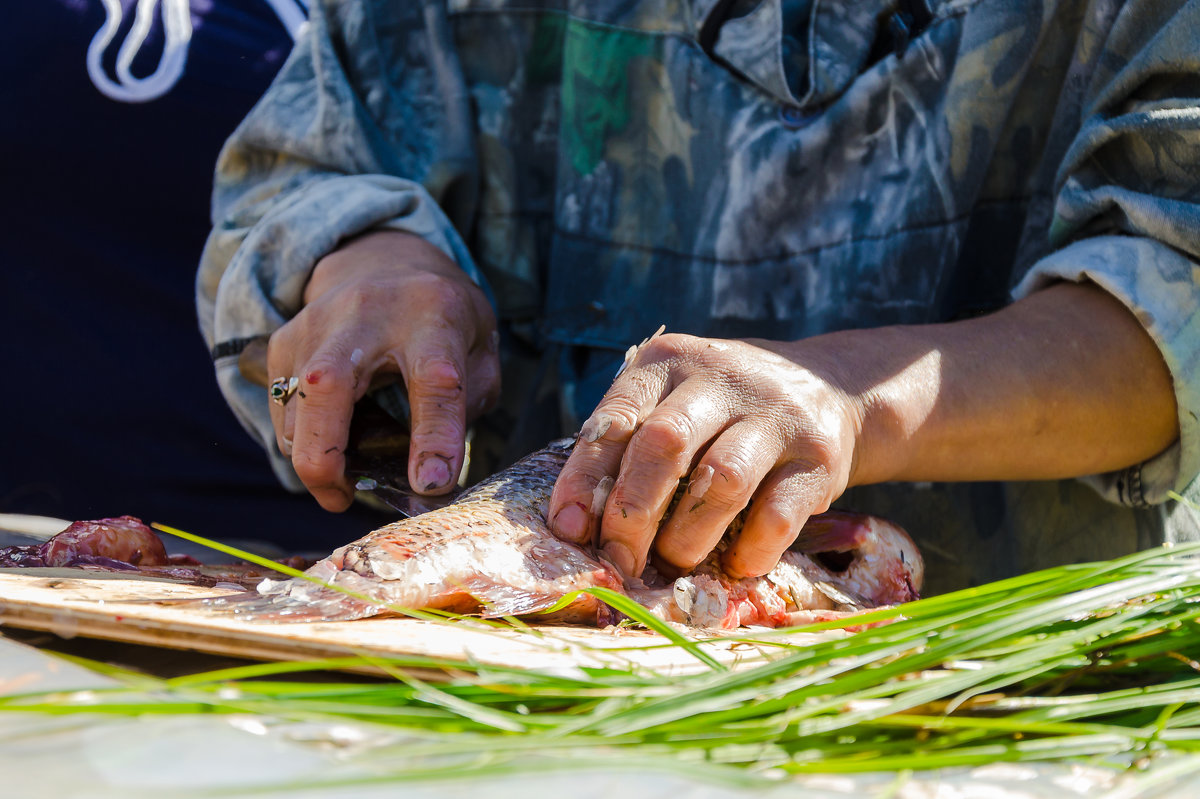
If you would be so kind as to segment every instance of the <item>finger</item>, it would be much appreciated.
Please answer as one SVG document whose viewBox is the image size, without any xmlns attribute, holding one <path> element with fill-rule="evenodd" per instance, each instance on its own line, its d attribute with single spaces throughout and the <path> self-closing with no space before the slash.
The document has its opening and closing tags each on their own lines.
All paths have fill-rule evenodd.
<svg viewBox="0 0 1200 799">
<path fill-rule="evenodd" d="M 406 352 L 408 360 L 403 368 L 412 414 L 412 428 L 409 461 L 409 478 L 413 488 L 422 493 L 438 494 L 447 492 L 454 484 L 462 467 L 466 429 L 465 342 L 457 330 L 439 327 L 423 327 Z"/>
<path fill-rule="evenodd" d="M 295 435 L 295 425 L 296 411 L 295 407 L 290 408 L 284 407 L 283 412 L 284 418 L 281 429 L 278 435 L 278 442 L 281 452 L 290 459 L 293 452 L 293 446 Z"/>
<path fill-rule="evenodd" d="M 293 377 L 293 354 L 289 328 L 285 325 L 269 337 L 262 367 L 265 371 L 268 388 L 265 393 L 268 409 L 275 433 L 276 444 L 280 452 L 290 458 L 294 431 L 294 410 L 290 414 L 286 406 L 291 403 L 280 404 L 271 399 L 269 385 L 274 379 Z"/>
<path fill-rule="evenodd" d="M 555 485 L 548 508 L 549 529 L 560 539 L 579 544 L 593 544 L 596 540 L 601 515 L 621 468 L 626 449 L 642 421 L 668 394 L 672 386 L 670 363 L 674 350 L 670 346 L 638 360 L 637 366 L 626 365 L 596 409 L 582 427 L 576 444 Z M 632 568 L 636 563 L 618 554 L 624 560 L 616 565 Z M 674 347 L 682 337 L 665 337 Z"/>
<path fill-rule="evenodd" d="M 768 573 L 792 544 L 809 517 L 827 510 L 833 499 L 832 482 L 826 468 L 793 461 L 778 469 L 765 479 L 756 493 L 741 529 L 722 556 L 725 572 L 734 577 L 754 577 Z"/>
<path fill-rule="evenodd" d="M 486 338 L 484 346 L 473 349 L 468 357 L 467 400 L 467 420 L 473 421 L 496 405 L 499 400 L 501 388 L 501 372 L 498 343 L 499 337 L 495 330 Z"/>
<path fill-rule="evenodd" d="M 666 562 L 683 571 L 689 571 L 705 559 L 718 544 L 734 519 L 747 505 L 761 482 L 778 462 L 781 444 L 749 422 L 733 424 L 714 440 L 690 474 L 686 492 L 655 539 L 655 552 Z"/>
<path fill-rule="evenodd" d="M 594 543 L 598 519 L 620 467 L 622 456 L 630 439 L 640 422 L 642 410 L 639 404 L 622 397 L 605 400 L 584 424 L 570 456 L 557 480 L 551 496 L 548 513 L 550 530 L 560 539 L 579 544 Z"/>
<path fill-rule="evenodd" d="M 354 494 L 345 475 L 345 451 L 354 403 L 366 392 L 357 367 L 339 345 L 328 345 L 313 355 L 301 369 L 299 389 L 287 406 L 294 414 L 294 436 L 292 440 L 292 462 L 297 475 L 322 506 L 329 510 L 340 511 L 350 506 Z"/>
<path fill-rule="evenodd" d="M 615 563 L 634 576 L 641 573 L 668 506 L 677 491 L 680 479 L 685 476 L 700 453 L 719 434 L 726 421 L 726 414 L 718 413 L 716 397 L 708 390 L 697 391 L 685 383 L 649 414 L 631 440 L 622 460 L 620 473 L 602 518 L 599 544 Z"/>
</svg>

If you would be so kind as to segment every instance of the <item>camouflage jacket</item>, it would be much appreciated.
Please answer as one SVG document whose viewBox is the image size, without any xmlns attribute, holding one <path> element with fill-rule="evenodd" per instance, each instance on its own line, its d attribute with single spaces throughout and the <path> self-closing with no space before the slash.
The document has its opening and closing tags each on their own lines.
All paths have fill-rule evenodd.
<svg viewBox="0 0 1200 799">
<path fill-rule="evenodd" d="M 198 307 L 223 391 L 243 422 L 274 455 L 280 477 L 296 482 L 274 449 L 264 390 L 241 380 L 235 358 L 244 341 L 268 334 L 298 311 L 308 270 L 344 238 L 380 225 L 419 233 L 442 248 L 491 291 L 506 335 L 506 406 L 514 411 L 557 401 L 566 430 L 578 423 L 607 387 L 622 350 L 663 323 L 674 333 L 790 339 L 840 328 L 947 321 L 991 310 L 1052 280 L 1092 280 L 1128 304 L 1154 338 L 1174 376 L 1182 438 L 1171 450 L 1137 467 L 1080 481 L 1010 484 L 886 485 L 854 489 L 840 504 L 893 517 L 925 547 L 934 591 L 1055 563 L 1112 556 L 1169 539 L 1199 536 L 1196 513 L 1167 497 L 1200 473 L 1200 270 L 1200 3 L 1175 0 L 484 0 L 323 0 L 276 82 L 228 143 L 218 166 L 212 232 L 198 277 Z"/>
</svg>

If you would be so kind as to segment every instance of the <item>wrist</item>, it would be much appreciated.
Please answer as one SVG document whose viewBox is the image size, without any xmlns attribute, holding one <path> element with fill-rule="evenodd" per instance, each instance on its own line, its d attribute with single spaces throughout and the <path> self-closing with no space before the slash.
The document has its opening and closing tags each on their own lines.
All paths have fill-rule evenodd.
<svg viewBox="0 0 1200 799">
<path fill-rule="evenodd" d="M 872 329 L 839 331 L 798 342 L 804 351 L 801 363 L 814 364 L 842 394 L 846 409 L 845 415 L 853 440 L 853 455 L 847 486 L 864 485 L 903 478 L 910 473 L 923 425 L 929 420 L 937 400 L 941 366 L 938 350 L 922 340 L 915 328 L 888 327 Z"/>
</svg>

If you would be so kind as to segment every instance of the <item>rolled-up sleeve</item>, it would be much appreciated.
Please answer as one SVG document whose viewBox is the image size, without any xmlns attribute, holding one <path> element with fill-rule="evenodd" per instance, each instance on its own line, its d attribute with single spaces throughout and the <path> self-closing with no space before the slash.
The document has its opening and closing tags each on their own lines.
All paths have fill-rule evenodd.
<svg viewBox="0 0 1200 799">
<path fill-rule="evenodd" d="M 1128 307 L 1157 345 L 1173 379 L 1178 410 L 1180 438 L 1173 446 L 1148 462 L 1117 472 L 1086 479 L 1112 501 L 1138 506 L 1166 501 L 1171 491 L 1181 492 L 1200 472 L 1200 198 L 1200 3 L 1155 2 L 1129 2 L 1112 25 L 1081 111 L 1081 124 L 1061 166 L 1050 238 L 1056 250 L 1036 263 L 1014 291 L 1018 299 L 1056 280 L 1089 281 L 1111 293 Z"/>
<path fill-rule="evenodd" d="M 227 142 L 216 168 L 212 225 L 197 277 L 197 307 L 201 330 L 212 353 L 221 391 L 244 427 L 264 446 L 281 481 L 296 489 L 301 484 L 276 448 L 265 389 L 246 380 L 238 370 L 238 356 L 248 341 L 270 335 L 301 309 L 304 288 L 315 263 L 348 238 L 378 227 L 417 234 L 440 248 L 481 284 L 482 280 L 454 225 L 470 216 L 475 169 L 466 90 L 459 75 L 443 13 L 436 3 L 328 2 L 314 4 L 309 24 L 275 82 Z"/>
</svg>

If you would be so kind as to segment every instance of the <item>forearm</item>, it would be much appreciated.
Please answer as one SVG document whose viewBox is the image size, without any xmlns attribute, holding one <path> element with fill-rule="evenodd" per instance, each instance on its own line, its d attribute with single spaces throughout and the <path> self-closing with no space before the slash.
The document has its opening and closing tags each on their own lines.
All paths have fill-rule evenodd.
<svg viewBox="0 0 1200 799">
<path fill-rule="evenodd" d="M 821 359 L 856 400 L 861 428 L 850 485 L 895 480 L 1007 480 L 1063 478 L 1105 472 L 1135 464 L 1158 454 L 1179 436 L 1173 381 L 1155 344 L 1127 308 L 1095 285 L 1062 283 L 1041 291 L 991 316 L 954 323 L 836 333 L 798 343 L 805 351 L 824 350 Z"/>
</svg>

